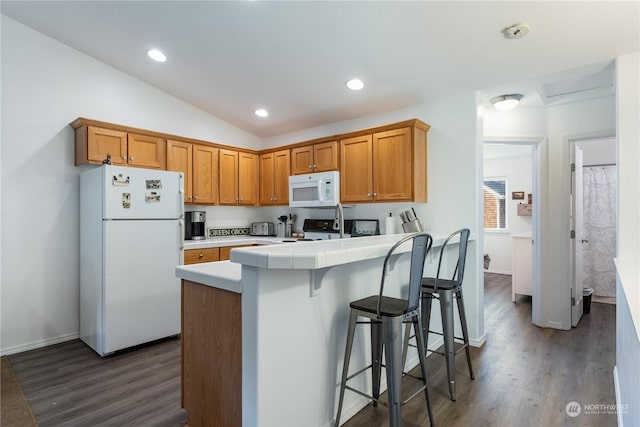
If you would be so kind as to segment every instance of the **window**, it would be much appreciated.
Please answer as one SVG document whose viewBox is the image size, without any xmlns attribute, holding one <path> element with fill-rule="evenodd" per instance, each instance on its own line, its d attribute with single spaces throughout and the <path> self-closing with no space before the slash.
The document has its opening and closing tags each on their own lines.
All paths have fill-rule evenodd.
<svg viewBox="0 0 640 427">
<path fill-rule="evenodd" d="M 484 180 L 483 190 L 484 196 L 484 228 L 491 230 L 506 230 L 507 225 L 506 220 L 506 205 L 507 183 L 506 179 L 500 178 L 489 178 Z"/>
</svg>

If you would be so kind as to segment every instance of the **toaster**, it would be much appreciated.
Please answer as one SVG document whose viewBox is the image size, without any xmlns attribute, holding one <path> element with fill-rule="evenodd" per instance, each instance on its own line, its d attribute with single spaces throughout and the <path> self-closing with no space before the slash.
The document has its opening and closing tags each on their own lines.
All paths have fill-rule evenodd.
<svg viewBox="0 0 640 427">
<path fill-rule="evenodd" d="M 274 223 L 268 222 L 255 222 L 251 224 L 250 234 L 253 236 L 275 236 L 275 228 Z"/>
</svg>

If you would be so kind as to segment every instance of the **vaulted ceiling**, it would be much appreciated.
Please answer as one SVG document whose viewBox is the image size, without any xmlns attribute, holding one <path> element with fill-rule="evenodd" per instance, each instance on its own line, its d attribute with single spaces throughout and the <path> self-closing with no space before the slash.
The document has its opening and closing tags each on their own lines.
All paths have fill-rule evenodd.
<svg viewBox="0 0 640 427">
<path fill-rule="evenodd" d="M 488 98 L 508 91 L 526 94 L 522 104 L 533 106 L 575 100 L 577 92 L 596 97 L 612 93 L 612 60 L 618 55 L 639 51 L 639 2 L 461 1 L 403 2 L 399 1 L 291 2 L 269 1 L 1 1 L 0 10 L 5 15 L 158 88 L 258 136 L 267 137 L 435 100 L 457 91 L 482 90 Z M 506 39 L 503 29 L 518 22 L 529 25 L 530 33 L 522 39 Z M 154 62 L 145 55 L 149 48 L 160 48 L 168 58 L 165 63 Z M 359 76 L 365 83 L 364 89 L 354 93 L 345 87 L 346 80 Z M 258 118 L 252 112 L 257 108 L 268 108 L 269 118 Z M 574 95 L 558 97 L 563 91 Z"/>
</svg>

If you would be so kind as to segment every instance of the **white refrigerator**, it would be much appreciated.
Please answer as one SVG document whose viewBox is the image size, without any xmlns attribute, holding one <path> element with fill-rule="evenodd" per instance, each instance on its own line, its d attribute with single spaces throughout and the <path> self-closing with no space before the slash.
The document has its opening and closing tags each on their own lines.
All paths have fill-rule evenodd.
<svg viewBox="0 0 640 427">
<path fill-rule="evenodd" d="M 118 350 L 180 333 L 180 281 L 175 275 L 175 267 L 183 262 L 183 222 L 184 214 L 182 173 L 156 170 L 105 165 L 80 174 L 80 339 L 103 357 Z"/>
</svg>

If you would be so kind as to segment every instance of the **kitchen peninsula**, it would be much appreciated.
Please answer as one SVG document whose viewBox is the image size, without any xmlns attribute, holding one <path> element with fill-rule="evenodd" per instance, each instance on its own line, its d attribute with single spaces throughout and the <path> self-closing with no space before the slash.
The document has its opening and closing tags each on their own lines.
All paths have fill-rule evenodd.
<svg viewBox="0 0 640 427">
<path fill-rule="evenodd" d="M 231 262 L 216 262 L 177 267 L 176 274 L 182 281 L 182 404 L 189 414 L 189 427 L 204 425 L 253 426 L 328 426 L 334 418 L 349 315 L 349 302 L 379 292 L 383 256 L 404 235 L 388 235 L 338 240 L 327 240 L 238 248 L 231 251 Z M 408 279 L 410 243 L 400 248 L 387 278 L 385 294 L 398 296 L 405 292 Z M 351 360 L 352 373 L 364 366 L 370 350 L 367 328 L 359 328 Z M 355 414 L 369 402 L 352 392 L 345 395 L 344 421 Z M 445 234 L 435 233 L 432 251 L 427 257 L 425 272 L 431 273 Z M 417 364 L 417 355 L 410 354 L 409 361 Z M 371 388 L 362 382 L 362 390 Z"/>
</svg>

